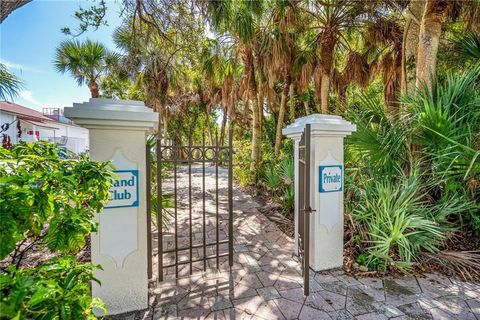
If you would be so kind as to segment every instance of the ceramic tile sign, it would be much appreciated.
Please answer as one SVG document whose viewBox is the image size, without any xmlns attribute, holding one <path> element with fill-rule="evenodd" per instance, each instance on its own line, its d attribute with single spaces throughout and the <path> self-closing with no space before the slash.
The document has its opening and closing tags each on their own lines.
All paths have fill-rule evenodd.
<svg viewBox="0 0 480 320">
<path fill-rule="evenodd" d="M 110 196 L 109 201 L 105 208 L 137 207 L 139 203 L 138 200 L 138 194 L 139 190 L 138 181 L 138 170 L 118 170 L 114 171 L 117 175 L 117 179 L 113 180 L 113 185 L 110 189 Z"/>
<path fill-rule="evenodd" d="M 336 192 L 341 192 L 343 183 L 343 165 L 319 165 L 319 193 Z"/>
</svg>

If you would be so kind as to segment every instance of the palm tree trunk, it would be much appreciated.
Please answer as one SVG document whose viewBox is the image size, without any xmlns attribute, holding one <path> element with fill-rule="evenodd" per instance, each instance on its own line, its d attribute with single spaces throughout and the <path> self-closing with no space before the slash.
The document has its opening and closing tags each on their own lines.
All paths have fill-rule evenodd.
<svg viewBox="0 0 480 320">
<path fill-rule="evenodd" d="M 286 109 L 286 105 L 291 82 L 291 74 L 287 71 L 284 77 L 285 84 L 282 92 L 280 106 L 277 123 L 275 141 L 275 148 L 274 146 L 275 153 L 275 157 L 278 157 L 280 152 L 280 148 L 282 136 L 282 128 L 283 128 Z"/>
<path fill-rule="evenodd" d="M 296 115 L 295 112 L 296 103 L 295 98 L 295 84 L 293 83 L 291 83 L 289 93 L 289 120 L 292 121 L 294 120 Z"/>
<path fill-rule="evenodd" d="M 155 102 L 152 106 L 152 109 L 158 114 L 158 118 L 156 132 L 157 136 L 159 139 L 164 138 L 161 134 L 162 123 L 163 121 L 161 109 L 160 104 L 156 103 Z"/>
<path fill-rule="evenodd" d="M 99 86 L 95 80 L 90 80 L 88 84 L 89 89 L 90 89 L 92 99 L 93 98 L 98 98 L 99 96 Z"/>
<path fill-rule="evenodd" d="M 328 101 L 330 88 L 330 82 L 333 63 L 333 58 L 334 50 L 337 40 L 337 35 L 335 29 L 329 26 L 325 32 L 320 44 L 320 49 L 321 77 L 320 90 L 321 106 L 321 110 L 323 114 L 327 114 L 329 105 Z"/>
<path fill-rule="evenodd" d="M 250 92 L 248 88 L 247 87 L 247 91 L 244 96 L 245 98 L 243 99 L 244 105 L 243 103 L 242 118 L 243 126 L 246 127 L 248 123 L 248 119 L 250 107 L 249 98 L 250 100 Z"/>
<path fill-rule="evenodd" d="M 416 1 L 411 1 L 407 9 L 407 12 L 405 25 L 402 42 L 401 71 L 401 93 L 403 94 L 411 90 L 414 84 L 411 83 L 411 79 L 415 76 L 413 68 L 409 68 L 409 65 L 413 65 L 414 60 L 416 60 L 420 27 L 420 23 L 423 13 L 425 5 L 425 0 L 418 0 Z"/>
<path fill-rule="evenodd" d="M 420 28 L 417 56 L 416 81 L 416 86 L 419 87 L 425 84 L 429 90 L 431 90 L 433 78 L 435 76 L 436 68 L 436 62 L 438 49 L 442 28 L 443 20 L 449 4 L 447 0 L 426 0 L 425 9 L 422 18 Z"/>
<path fill-rule="evenodd" d="M 253 115 L 252 120 L 252 147 L 251 154 L 252 162 L 250 168 L 250 172 L 254 172 L 257 167 L 259 163 L 260 157 L 260 127 L 259 120 L 258 103 L 257 90 L 254 77 L 252 76 L 250 80 L 252 88 L 251 92 L 252 112 Z"/>
<path fill-rule="evenodd" d="M 263 109 L 264 97 L 263 86 L 264 84 L 262 80 L 262 79 L 261 75 L 259 80 L 258 87 L 258 105 L 257 109 L 258 113 L 259 133 L 260 140 L 261 140 L 263 124 Z"/>
<path fill-rule="evenodd" d="M 221 126 L 220 141 L 220 145 L 223 146 L 224 144 L 225 136 L 225 132 L 226 124 L 228 116 L 228 107 L 225 107 L 223 111 L 223 116 Z"/>
<path fill-rule="evenodd" d="M 168 136 L 168 115 L 167 110 L 163 110 L 163 137 L 166 139 Z M 159 125 L 160 127 L 160 124 Z"/>
<path fill-rule="evenodd" d="M 212 147 L 214 144 L 213 138 L 213 134 L 210 121 L 209 114 L 209 109 L 207 105 L 205 105 L 204 112 L 205 116 L 205 120 L 208 132 L 209 138 L 209 142 Z"/>
<path fill-rule="evenodd" d="M 328 101 L 330 85 L 330 76 L 328 73 L 324 72 L 322 73 L 321 84 L 321 110 L 322 114 L 328 114 Z"/>
</svg>

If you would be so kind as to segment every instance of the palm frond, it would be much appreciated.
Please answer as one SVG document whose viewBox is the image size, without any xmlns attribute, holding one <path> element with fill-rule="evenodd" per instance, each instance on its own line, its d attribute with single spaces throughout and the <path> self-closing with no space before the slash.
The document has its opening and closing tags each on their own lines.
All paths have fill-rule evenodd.
<svg viewBox="0 0 480 320">
<path fill-rule="evenodd" d="M 0 100 L 6 100 L 10 99 L 13 100 L 15 96 L 19 95 L 19 91 L 23 88 L 23 82 L 14 74 L 8 71 L 4 64 L 0 63 Z"/>
</svg>

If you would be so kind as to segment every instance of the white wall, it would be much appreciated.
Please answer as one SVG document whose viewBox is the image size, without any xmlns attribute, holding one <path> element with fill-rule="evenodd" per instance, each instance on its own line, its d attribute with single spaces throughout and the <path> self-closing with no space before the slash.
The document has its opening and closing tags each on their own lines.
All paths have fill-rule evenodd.
<svg viewBox="0 0 480 320">
<path fill-rule="evenodd" d="M 50 141 L 59 143 L 59 145 L 64 146 L 71 151 L 77 153 L 81 153 L 87 151 L 89 148 L 88 144 L 89 134 L 87 129 L 73 125 L 51 121 L 46 124 L 59 129 L 54 130 L 44 129 L 41 133 L 41 138 L 45 139 Z"/>
<path fill-rule="evenodd" d="M 0 111 L 0 125 L 7 123 L 11 124 L 10 125 L 9 129 L 1 134 L 0 135 L 0 144 L 3 139 L 3 134 L 8 134 L 6 135 L 10 136 L 11 142 L 12 144 L 16 144 L 18 140 L 17 135 L 17 130 L 16 126 L 17 126 L 16 122 L 13 122 L 16 120 L 16 116 L 5 112 L 1 110 Z"/>
<path fill-rule="evenodd" d="M 29 123 L 20 120 L 21 122 L 22 134 L 20 140 L 17 136 L 17 122 L 13 122 L 17 119 L 16 115 L 0 110 L 0 125 L 6 123 L 11 123 L 9 129 L 5 132 L 1 132 L 10 136 L 12 144 L 17 144 L 19 140 L 28 142 L 36 141 L 36 136 L 27 134 L 28 131 L 39 131 L 40 140 L 46 140 L 59 143 L 59 145 L 64 146 L 71 151 L 77 153 L 81 153 L 89 150 L 89 133 L 88 129 L 73 125 L 51 121 L 45 122 L 45 125 L 58 129 L 47 128 L 33 125 Z M 0 133 L 0 144 L 2 140 L 2 136 Z M 62 136 L 68 137 L 62 140 Z"/>
</svg>

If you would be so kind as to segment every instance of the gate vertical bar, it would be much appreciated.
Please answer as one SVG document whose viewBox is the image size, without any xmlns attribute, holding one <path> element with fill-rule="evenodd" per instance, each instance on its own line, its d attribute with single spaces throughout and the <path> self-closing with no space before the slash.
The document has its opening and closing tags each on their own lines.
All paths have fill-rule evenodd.
<svg viewBox="0 0 480 320">
<path fill-rule="evenodd" d="M 148 251 L 147 260 L 147 273 L 148 279 L 152 279 L 152 254 L 153 256 L 152 247 L 152 232 L 151 228 L 152 224 L 151 217 L 151 153 L 150 155 L 151 149 L 147 141 L 146 146 L 146 196 L 147 228 L 147 253 Z"/>
<path fill-rule="evenodd" d="M 310 250 L 309 252 L 310 244 L 310 215 L 311 211 L 310 200 L 310 162 L 310 152 L 311 138 L 310 134 L 311 130 L 311 125 L 307 123 L 305 134 L 305 181 L 304 204 L 305 208 L 304 215 L 304 258 L 304 295 L 307 296 L 309 295 L 309 276 L 310 266 L 309 262 Z"/>
<path fill-rule="evenodd" d="M 174 174 L 174 216 L 175 238 L 174 242 L 175 246 L 175 273 L 177 279 L 178 277 L 178 223 L 178 214 L 177 191 L 177 160 L 179 159 L 180 155 L 180 151 L 177 146 L 172 145 L 172 154 Z"/>
<path fill-rule="evenodd" d="M 190 268 L 189 273 L 191 276 L 192 272 L 192 219 L 192 181 L 191 177 L 192 169 L 191 171 L 192 153 L 192 148 L 191 137 L 189 138 L 188 155 L 188 169 L 189 191 L 189 264 Z"/>
<path fill-rule="evenodd" d="M 299 181 L 298 186 L 299 188 L 298 195 L 299 193 L 297 210 L 298 214 L 297 238 L 298 240 L 297 246 L 299 260 L 301 264 L 302 278 L 305 272 L 304 267 L 304 204 L 304 200 L 303 193 L 304 195 L 305 164 L 305 132 L 303 132 L 301 138 L 299 145 L 298 154 L 299 164 L 298 168 L 299 172 L 298 173 Z"/>
<path fill-rule="evenodd" d="M 303 132 L 299 143 L 298 156 L 298 175 L 299 179 L 298 186 L 299 190 L 298 191 L 299 197 L 298 195 L 297 212 L 298 216 L 297 231 L 297 240 L 298 238 L 297 247 L 299 260 L 302 265 L 302 277 L 303 275 L 303 261 L 304 257 L 303 253 L 304 246 L 303 248 L 304 235 L 303 231 L 304 211 L 304 195 L 305 163 L 305 133 Z"/>
<path fill-rule="evenodd" d="M 205 132 L 203 133 L 202 146 L 202 193 L 203 215 L 203 257 L 204 271 L 206 271 L 207 260 L 206 257 L 207 254 L 206 249 L 206 215 L 205 194 L 205 143 Z"/>
<path fill-rule="evenodd" d="M 163 281 L 163 234 L 162 211 L 162 184 L 161 173 L 162 175 L 161 168 L 162 164 L 161 157 L 162 159 L 162 154 L 161 137 L 157 141 L 157 149 L 156 147 L 157 155 L 156 153 L 157 159 L 157 240 L 158 246 L 157 250 L 158 254 L 158 277 L 159 281 Z"/>
<path fill-rule="evenodd" d="M 232 267 L 233 265 L 233 197 L 232 193 L 233 189 L 233 172 L 232 165 L 233 161 L 232 136 L 233 134 L 231 125 L 230 123 L 228 143 L 229 144 L 228 153 L 228 199 L 229 221 L 229 266 Z"/>
<path fill-rule="evenodd" d="M 215 161 L 215 174 L 216 188 L 215 192 L 216 212 L 216 266 L 218 270 L 219 268 L 219 218 L 218 197 L 218 166 L 219 158 L 218 137 L 218 133 L 216 129 L 215 131 L 215 153 L 214 157 Z"/>
</svg>

